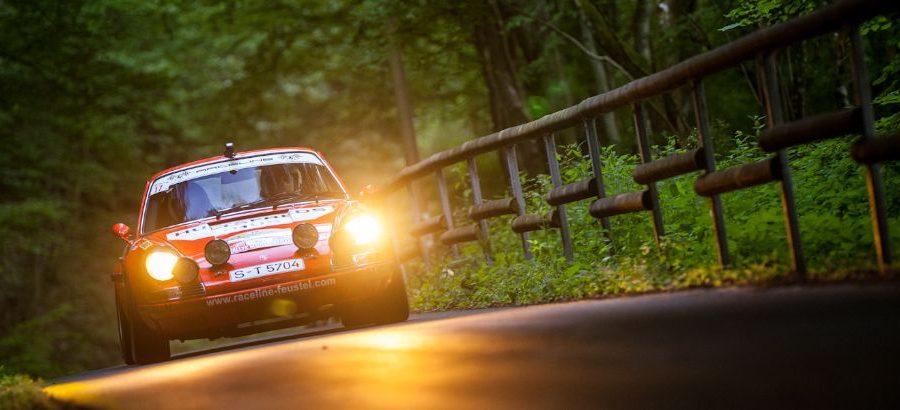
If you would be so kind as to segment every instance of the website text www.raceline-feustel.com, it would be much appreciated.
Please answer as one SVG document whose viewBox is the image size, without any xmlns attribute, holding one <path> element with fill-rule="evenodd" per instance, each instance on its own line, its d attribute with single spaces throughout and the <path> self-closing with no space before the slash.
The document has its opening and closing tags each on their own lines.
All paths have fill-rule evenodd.
<svg viewBox="0 0 900 410">
<path fill-rule="evenodd" d="M 208 299 L 206 302 L 208 306 L 215 306 L 238 302 L 242 302 L 307 290 L 320 287 L 331 286 L 336 284 L 336 279 L 332 278 L 318 280 L 311 280 L 285 285 L 279 285 L 273 288 L 263 289 L 255 289 L 245 292 L 233 295 L 229 295 Z"/>
</svg>

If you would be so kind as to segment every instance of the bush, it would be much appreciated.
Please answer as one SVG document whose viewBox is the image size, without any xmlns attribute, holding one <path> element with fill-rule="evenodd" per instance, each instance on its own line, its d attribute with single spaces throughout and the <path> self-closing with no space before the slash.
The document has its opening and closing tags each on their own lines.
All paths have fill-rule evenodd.
<svg viewBox="0 0 900 410">
<path fill-rule="evenodd" d="M 24 375 L 4 375 L 2 366 L 0 368 L 0 408 L 4 409 L 13 410 L 54 409 L 60 408 L 59 404 L 51 399 L 43 392 L 40 380 L 36 380 Z"/>
<path fill-rule="evenodd" d="M 73 308 L 68 304 L 62 304 L 40 315 L 17 324 L 0 337 L 0 364 L 11 374 L 21 373 L 41 377 L 55 377 L 89 368 L 89 364 L 96 362 L 95 356 L 108 354 L 109 348 L 93 341 L 91 332 L 85 331 L 80 322 L 72 322 Z"/>
</svg>

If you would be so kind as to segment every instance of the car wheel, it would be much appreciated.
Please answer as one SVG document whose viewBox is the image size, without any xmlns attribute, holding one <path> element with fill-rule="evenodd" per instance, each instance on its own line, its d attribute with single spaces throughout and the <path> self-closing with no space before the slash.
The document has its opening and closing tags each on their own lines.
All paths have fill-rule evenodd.
<svg viewBox="0 0 900 410">
<path fill-rule="evenodd" d="M 130 324 L 124 312 L 124 309 L 117 296 L 116 305 L 116 310 L 118 325 L 118 333 L 122 358 L 127 365 L 131 365 L 135 364 L 132 348 L 132 342 L 131 337 Z"/>
<path fill-rule="evenodd" d="M 402 276 L 397 272 L 388 287 L 374 296 L 345 304 L 341 309 L 341 321 L 344 327 L 357 327 L 375 324 L 385 324 L 406 321 L 409 315 L 409 308 L 405 285 Z"/>
<path fill-rule="evenodd" d="M 121 339 L 123 343 L 122 348 L 123 355 L 130 355 L 130 360 L 126 357 L 126 363 L 131 364 L 150 364 L 164 361 L 170 359 L 170 352 L 169 341 L 167 337 L 160 335 L 149 328 L 136 316 L 132 306 L 128 306 L 132 308 L 130 317 L 137 319 L 120 321 L 123 330 Z"/>
</svg>

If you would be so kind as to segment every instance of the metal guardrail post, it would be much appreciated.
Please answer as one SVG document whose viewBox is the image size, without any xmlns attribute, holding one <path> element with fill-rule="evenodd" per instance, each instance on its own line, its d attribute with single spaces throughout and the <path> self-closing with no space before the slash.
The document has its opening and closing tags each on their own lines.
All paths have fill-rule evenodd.
<svg viewBox="0 0 900 410">
<path fill-rule="evenodd" d="M 799 279 L 804 279 L 806 274 L 806 268 L 799 229 L 799 224 L 794 195 L 792 177 L 788 163 L 786 149 L 777 150 L 775 157 L 779 168 L 782 205 L 788 244 L 791 252 L 793 270 Z M 784 122 L 782 104 L 774 53 L 770 53 L 764 57 L 764 67 L 760 67 L 763 74 L 764 91 L 767 116 L 767 126 L 771 128 Z"/>
<path fill-rule="evenodd" d="M 481 204 L 483 200 L 479 177 L 475 160 L 475 157 L 467 159 L 467 165 L 470 181 L 472 191 L 473 201 L 475 205 Z M 478 222 L 481 233 L 481 244 L 486 263 L 489 266 L 493 266 L 493 259 L 490 245 L 489 230 L 487 219 L 481 219 Z"/>
<path fill-rule="evenodd" d="M 448 232 L 454 228 L 453 216 L 451 206 L 449 200 L 449 196 L 442 168 L 436 171 L 436 177 L 438 185 L 438 190 L 440 198 L 442 212 L 445 218 Z M 459 258 L 459 249 L 457 244 L 452 244 L 451 247 L 452 254 L 454 258 Z"/>
<path fill-rule="evenodd" d="M 406 185 L 410 200 L 410 211 L 412 215 L 412 226 L 420 222 L 422 218 L 417 192 L 414 186 L 415 181 L 412 181 Z M 425 237 L 416 237 L 416 246 L 419 250 L 423 261 L 426 265 L 430 263 L 430 257 Z"/>
<path fill-rule="evenodd" d="M 652 155 L 649 148 L 649 144 L 647 135 L 644 106 L 640 103 L 633 104 L 633 116 L 640 158 L 643 165 L 652 161 Z M 647 186 L 652 206 L 652 219 L 654 230 L 654 235 L 657 247 L 661 249 L 661 242 L 665 234 L 662 216 L 662 212 L 660 208 L 659 197 L 656 182 L 650 182 Z"/>
<path fill-rule="evenodd" d="M 506 162 L 509 175 L 510 187 L 518 205 L 518 211 L 517 215 L 521 216 L 525 214 L 525 202 L 521 185 L 519 178 L 519 171 L 516 152 L 514 144 L 503 148 L 503 155 Z M 528 231 L 519 234 L 522 242 L 524 258 L 527 260 L 532 260 L 533 256 L 530 250 L 529 235 Z"/>
<path fill-rule="evenodd" d="M 397 236 L 393 231 L 389 235 L 391 241 L 392 251 L 394 255 L 394 260 L 400 270 L 404 283 L 408 283 L 408 275 L 407 268 L 403 262 L 404 262 L 401 258 L 401 253 L 402 249 L 400 246 Z"/>
<path fill-rule="evenodd" d="M 547 154 L 548 166 L 553 186 L 558 187 L 562 186 L 562 182 L 560 168 L 557 156 L 557 148 L 554 134 L 548 134 L 543 137 Z M 565 204 L 555 206 L 559 217 L 559 227 L 564 253 L 567 263 L 572 264 L 574 258 L 572 242 Z"/>
<path fill-rule="evenodd" d="M 892 262 L 892 250 L 886 212 L 887 207 L 885 200 L 880 164 L 873 162 L 865 165 L 865 173 L 873 232 L 873 236 L 878 262 L 879 269 L 882 273 L 886 272 Z M 874 120 L 871 92 L 863 52 L 863 47 L 858 27 L 854 27 L 848 30 L 851 43 L 851 56 L 852 64 L 855 102 L 861 110 L 863 126 L 862 141 L 875 139 Z"/>
<path fill-rule="evenodd" d="M 592 167 L 592 172 L 597 184 L 598 193 L 597 198 L 602 198 L 606 197 L 605 186 L 603 182 L 602 167 L 602 160 L 600 152 L 600 142 L 596 130 L 596 123 L 594 118 L 584 120 L 585 133 Z M 608 217 L 602 217 L 600 220 L 604 235 L 608 245 L 611 244 L 611 225 Z M 608 252 L 612 253 L 611 245 Z"/>
<path fill-rule="evenodd" d="M 707 107 L 703 85 L 701 80 L 693 80 L 691 84 L 691 96 L 699 138 L 704 154 L 704 168 L 706 174 L 714 172 L 716 168 L 712 138 L 709 127 Z M 729 267 L 731 263 L 727 240 L 721 197 L 717 194 L 710 197 L 710 211 L 714 226 L 716 240 L 718 260 L 722 267 Z"/>
</svg>

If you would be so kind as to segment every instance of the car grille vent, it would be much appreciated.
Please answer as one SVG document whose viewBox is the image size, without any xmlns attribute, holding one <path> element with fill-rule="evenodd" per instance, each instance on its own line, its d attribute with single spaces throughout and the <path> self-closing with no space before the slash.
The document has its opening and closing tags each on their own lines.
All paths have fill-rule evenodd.
<svg viewBox="0 0 900 410">
<path fill-rule="evenodd" d="M 160 302 L 173 301 L 197 296 L 201 296 L 206 294 L 205 286 L 200 281 L 195 283 L 181 285 L 160 290 L 153 292 L 149 295 L 149 302 Z"/>
<path fill-rule="evenodd" d="M 197 283 L 188 284 L 179 286 L 181 293 L 181 298 L 205 295 L 206 294 L 205 287 L 202 282 L 195 282 Z"/>
</svg>

